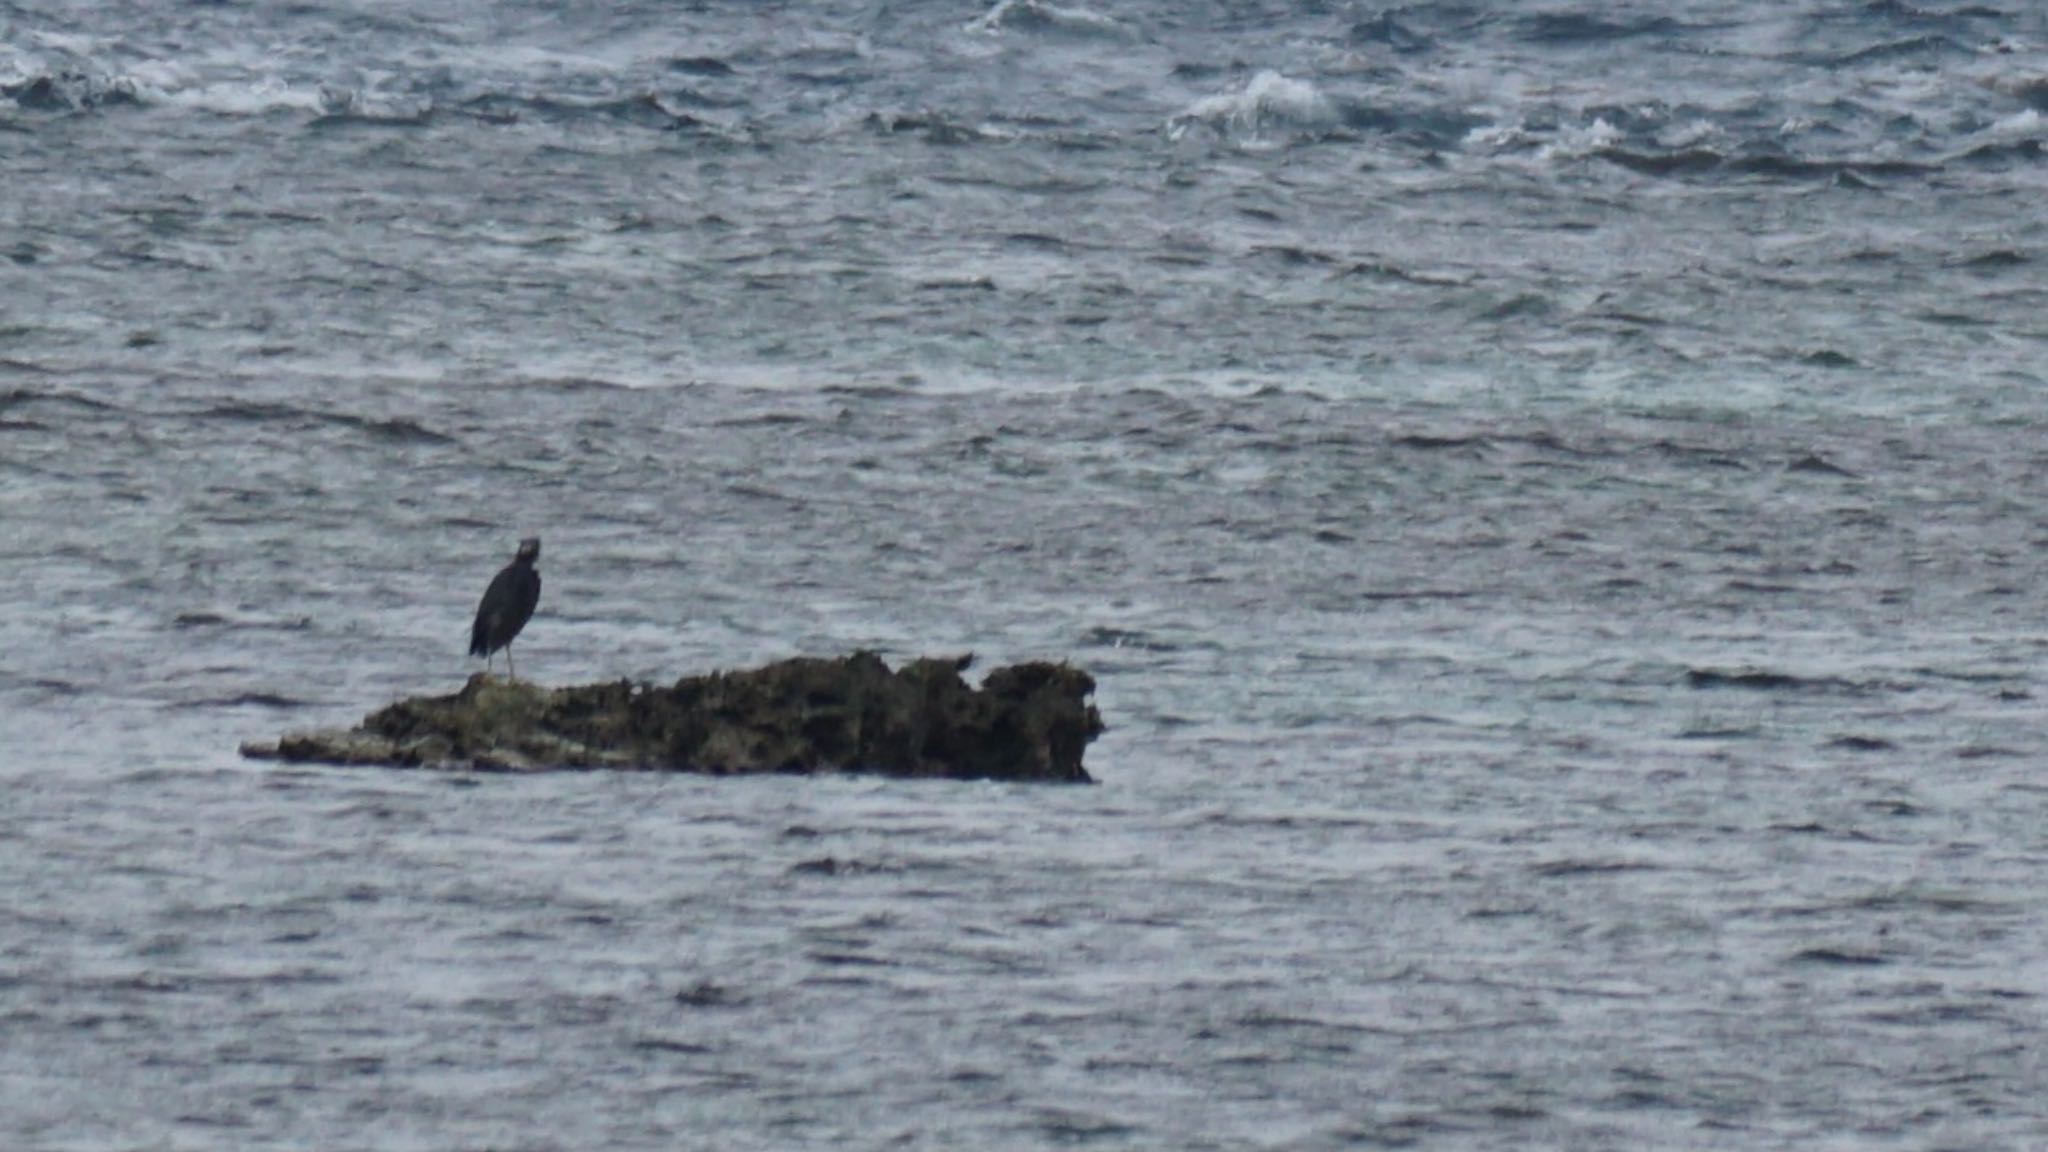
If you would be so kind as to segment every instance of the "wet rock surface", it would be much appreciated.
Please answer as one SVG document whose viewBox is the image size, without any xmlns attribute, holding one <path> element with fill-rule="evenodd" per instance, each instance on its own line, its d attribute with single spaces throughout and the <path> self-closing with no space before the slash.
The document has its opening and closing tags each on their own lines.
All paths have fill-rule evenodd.
<svg viewBox="0 0 2048 1152">
<path fill-rule="evenodd" d="M 283 761 L 426 768 L 519 771 L 610 768 L 701 772 L 709 774 L 862 772 L 899 776 L 1088 782 L 1082 753 L 1104 726 L 1090 698 L 1093 677 L 1067 664 L 1027 663 L 994 669 L 977 689 L 961 678 L 968 658 L 923 658 L 893 670 L 874 653 L 861 652 L 837 659 L 795 658 L 753 669 L 686 677 L 669 686 L 625 680 L 553 689 L 476 674 L 455 695 L 408 697 L 371 714 L 355 729 L 287 734 L 274 743 L 243 744 L 245 757 Z"/>
</svg>

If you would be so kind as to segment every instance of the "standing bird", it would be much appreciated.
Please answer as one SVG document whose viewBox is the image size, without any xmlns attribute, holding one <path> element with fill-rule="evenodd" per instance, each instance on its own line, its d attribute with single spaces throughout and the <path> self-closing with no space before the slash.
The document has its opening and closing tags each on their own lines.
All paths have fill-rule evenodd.
<svg viewBox="0 0 2048 1152">
<path fill-rule="evenodd" d="M 488 675 L 490 655 L 501 648 L 506 651 L 509 677 L 516 680 L 516 669 L 512 663 L 511 644 L 534 613 L 541 590 L 541 577 L 534 567 L 540 552 L 539 538 L 521 539 L 515 558 L 494 577 L 481 601 L 473 627 L 469 651 L 471 656 L 485 656 Z"/>
</svg>

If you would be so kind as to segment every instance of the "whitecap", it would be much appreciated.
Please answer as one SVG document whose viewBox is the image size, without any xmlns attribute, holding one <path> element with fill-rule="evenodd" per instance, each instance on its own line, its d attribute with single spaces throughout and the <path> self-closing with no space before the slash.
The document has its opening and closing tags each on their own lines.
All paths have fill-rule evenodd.
<svg viewBox="0 0 2048 1152">
<path fill-rule="evenodd" d="M 1621 141 L 1623 133 L 1603 118 L 1597 118 L 1589 125 L 1560 125 L 1553 137 L 1538 150 L 1538 158 L 1546 160 L 1578 158 L 1610 148 Z"/>
<path fill-rule="evenodd" d="M 1463 139 L 1464 146 L 1470 151 L 1494 153 L 1532 152 L 1537 158 L 1545 161 L 1583 157 L 1612 147 L 1624 139 L 1624 133 L 1602 118 L 1596 118 L 1591 124 L 1533 128 L 1525 123 L 1497 123 L 1478 126 L 1467 132 Z"/>
<path fill-rule="evenodd" d="M 967 24 L 967 31 L 993 33 L 1008 29 L 1047 30 L 1070 34 L 1119 37 L 1126 34 L 1126 28 L 1114 18 L 1085 8 L 1066 7 L 1037 0 L 998 0 L 997 4 L 985 14 Z"/>
<path fill-rule="evenodd" d="M 1726 133 L 1720 126 L 1707 119 L 1695 119 L 1686 123 L 1670 126 L 1658 134 L 1657 143 L 1663 147 L 1673 149 L 1703 147 L 1726 138 Z"/>
<path fill-rule="evenodd" d="M 330 96 L 320 88 L 291 85 L 275 76 L 261 79 L 226 81 L 161 92 L 157 95 L 164 103 L 192 110 L 232 116 L 259 116 L 280 111 L 323 113 L 330 109 Z"/>
<path fill-rule="evenodd" d="M 1506 150 L 1520 145 L 1526 141 L 1527 133 L 1520 124 L 1493 123 L 1477 126 L 1469 130 L 1463 140 L 1467 150 Z"/>
<path fill-rule="evenodd" d="M 1981 135 L 1995 139 L 2031 139 L 2041 137 L 2044 132 L 2044 120 L 2038 109 L 2028 108 L 1995 120 Z"/>
<path fill-rule="evenodd" d="M 1339 117 L 1331 101 L 1313 83 L 1288 77 L 1270 70 L 1259 71 L 1238 91 L 1220 93 L 1198 99 L 1169 121 L 1168 132 L 1176 139 L 1192 124 L 1204 124 L 1227 134 L 1256 136 L 1274 128 L 1315 130 L 1336 126 Z"/>
</svg>

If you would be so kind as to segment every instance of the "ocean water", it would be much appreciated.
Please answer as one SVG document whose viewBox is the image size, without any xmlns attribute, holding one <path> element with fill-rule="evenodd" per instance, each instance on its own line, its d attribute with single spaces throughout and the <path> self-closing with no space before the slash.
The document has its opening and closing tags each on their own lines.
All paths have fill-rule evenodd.
<svg viewBox="0 0 2048 1152">
<path fill-rule="evenodd" d="M 2047 536 L 2048 14 L 1972 3 L 1224 3 L 164 4 L 0 1 L 0 1147 L 23 1150 L 880 1148 L 2032 1149 L 2048 1145 L 2044 564 Z M 523 534 L 544 539 L 542 607 L 518 645 L 521 673 L 548 683 L 682 675 L 804 653 L 1070 660 L 1094 672 L 1108 731 L 1089 751 L 1093 788 L 601 774 L 477 776 L 252 764 L 236 746 L 460 685 L 475 597 Z"/>
</svg>

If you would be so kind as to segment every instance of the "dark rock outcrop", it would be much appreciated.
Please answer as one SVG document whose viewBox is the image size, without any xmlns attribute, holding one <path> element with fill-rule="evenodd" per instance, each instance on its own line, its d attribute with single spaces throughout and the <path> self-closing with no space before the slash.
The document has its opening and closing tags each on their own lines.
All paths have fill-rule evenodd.
<svg viewBox="0 0 2048 1152">
<path fill-rule="evenodd" d="M 1104 726 L 1092 703 L 1093 677 L 1066 664 L 1030 663 L 995 669 L 976 690 L 960 678 L 968 659 L 918 659 L 893 672 L 876 654 L 861 652 L 839 659 L 796 658 L 754 669 L 684 678 L 669 687 L 625 680 L 553 689 L 476 674 L 455 695 L 407 698 L 370 715 L 354 730 L 288 734 L 273 744 L 243 744 L 244 756 L 282 761 L 514 771 L 609 768 L 689 771 L 715 774 L 864 772 L 898 776 L 1087 782 L 1082 753 Z"/>
</svg>

